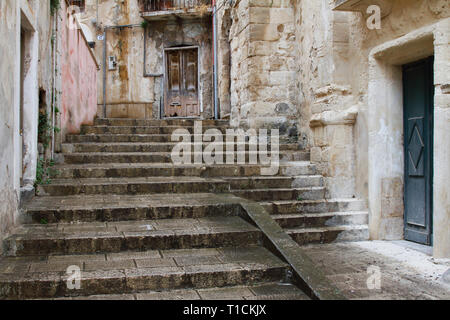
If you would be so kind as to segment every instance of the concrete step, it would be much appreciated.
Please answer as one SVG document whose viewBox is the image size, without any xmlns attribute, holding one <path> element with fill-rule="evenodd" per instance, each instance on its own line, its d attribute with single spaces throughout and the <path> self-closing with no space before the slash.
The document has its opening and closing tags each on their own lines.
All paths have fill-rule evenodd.
<svg viewBox="0 0 450 320">
<path fill-rule="evenodd" d="M 39 195 L 64 196 L 85 194 L 89 195 L 102 194 L 124 194 L 132 195 L 162 193 L 184 193 L 207 192 L 217 193 L 230 191 L 229 183 L 221 179 L 217 179 L 185 176 L 187 177 L 152 177 L 130 178 L 92 178 L 70 179 L 53 179 L 50 185 L 39 185 L 37 191 Z"/>
<path fill-rule="evenodd" d="M 64 153 L 64 162 L 68 164 L 101 163 L 173 163 L 171 152 L 88 152 L 86 153 Z M 257 162 L 259 158 L 259 152 L 219 152 L 214 154 L 224 163 L 226 164 L 228 155 L 231 155 L 234 163 L 237 163 L 238 159 L 244 159 L 244 163 L 249 163 L 252 156 Z M 279 154 L 279 161 L 304 161 L 298 159 L 306 159 L 310 156 L 308 153 L 292 151 L 281 151 Z M 191 153 L 190 159 L 192 164 L 198 153 Z M 203 156 L 201 152 L 199 156 Z"/>
<path fill-rule="evenodd" d="M 240 177 L 261 176 L 261 166 L 248 164 L 240 165 L 215 165 L 207 166 L 203 164 L 197 165 L 193 164 L 177 165 L 170 163 L 90 163 L 88 164 L 64 164 L 55 166 L 56 174 L 56 178 L 98 178 L 121 177 L 141 177 L 158 176 L 162 177 L 173 176 L 180 176 L 215 177 Z M 287 176 L 316 175 L 316 166 L 309 162 L 305 162 L 286 163 L 281 161 L 278 175 Z"/>
<path fill-rule="evenodd" d="M 273 188 L 292 188 L 323 187 L 323 180 L 322 176 L 315 175 L 311 176 L 304 175 L 306 176 L 297 176 L 293 177 L 283 176 L 267 176 L 245 177 L 223 177 L 223 179 L 229 182 L 231 189 L 250 189 Z"/>
<path fill-rule="evenodd" d="M 34 223 L 87 222 L 100 222 L 123 221 L 181 218 L 198 218 L 220 216 L 239 216 L 242 212 L 242 208 L 237 203 L 231 203 L 220 194 L 202 193 L 171 194 L 121 195 L 104 194 L 88 195 L 54 196 L 40 196 L 35 198 L 23 207 L 29 220 Z"/>
<path fill-rule="evenodd" d="M 196 121 L 201 121 L 203 126 L 229 126 L 229 120 L 214 120 L 210 119 L 206 120 L 190 119 L 163 119 L 159 120 L 147 119 L 141 119 L 119 118 L 98 118 L 94 120 L 94 125 L 119 126 L 193 126 Z"/>
<path fill-rule="evenodd" d="M 284 214 L 307 213 L 316 213 L 337 212 L 360 211 L 365 211 L 367 208 L 365 202 L 359 199 L 322 199 L 318 200 L 304 200 L 300 201 L 296 200 L 278 201 L 270 201 L 262 202 L 261 205 L 271 214 Z"/>
<path fill-rule="evenodd" d="M 255 290 L 243 295 L 250 298 L 257 295 L 261 297 L 268 294 L 297 294 L 299 299 L 306 299 L 299 290 L 291 285 L 285 289 L 274 287 L 274 283 L 282 280 L 289 266 L 262 247 L 242 247 L 240 248 L 217 248 L 205 250 L 161 250 L 107 254 L 19 257 L 21 258 L 4 258 L 0 263 L 0 294 L 3 299 L 27 299 L 69 297 L 84 297 L 92 295 L 113 295 L 134 294 L 142 299 L 164 295 L 147 291 L 164 291 L 167 299 L 170 290 L 186 290 L 209 289 L 197 291 L 201 296 L 211 298 L 215 295 L 224 297 L 229 286 L 252 286 Z M 81 278 L 79 288 L 71 289 L 67 286 L 68 278 L 66 271 L 69 266 L 80 268 Z M 172 299 L 177 297 L 173 294 Z"/>
<path fill-rule="evenodd" d="M 14 234 L 4 241 L 5 256 L 83 254 L 131 251 L 203 248 L 226 247 L 239 247 L 243 245 L 260 245 L 262 238 L 262 232 L 239 217 L 206 217 L 195 219 L 164 219 L 150 220 L 69 224 L 65 223 L 55 224 L 27 224 L 19 226 Z"/>
<path fill-rule="evenodd" d="M 170 153 L 177 144 L 177 142 L 114 142 L 106 143 L 87 142 L 83 143 L 66 143 L 62 144 L 62 153 L 72 153 L 105 152 L 109 153 L 116 152 L 126 153 L 137 152 L 168 152 Z M 309 152 L 301 151 L 298 144 L 279 144 L 279 151 L 295 151 L 299 152 L 299 155 L 307 161 L 309 160 Z M 236 152 L 238 147 L 236 143 L 224 144 L 222 149 L 227 150 L 228 147 L 233 146 Z M 199 145 L 203 148 L 209 144 L 208 142 L 198 144 L 196 143 L 191 145 L 191 152 L 193 152 L 195 147 Z M 246 149 L 257 147 L 257 145 L 249 145 L 247 142 L 245 145 Z"/>
<path fill-rule="evenodd" d="M 56 298 L 55 300 L 278 300 L 282 301 L 291 300 L 310 300 L 310 298 L 297 287 L 289 283 L 275 282 L 263 282 L 263 283 L 240 286 L 233 286 L 217 287 L 201 289 L 182 289 L 151 291 L 140 291 L 135 293 L 121 294 L 109 294 L 85 296 L 80 296 Z"/>
<path fill-rule="evenodd" d="M 321 187 L 314 187 L 310 188 L 273 188 L 261 189 L 239 190 L 230 190 L 234 195 L 255 201 L 265 201 L 290 200 L 294 199 L 303 200 L 316 200 L 323 199 L 325 195 L 325 188 Z"/>
<path fill-rule="evenodd" d="M 301 245 L 311 244 L 316 243 L 327 243 L 343 241 L 364 241 L 369 239 L 369 231 L 367 225 L 352 225 L 348 226 L 344 225 L 345 226 L 337 226 L 313 228 L 289 228 L 284 230 L 292 237 L 292 239 Z"/>
<path fill-rule="evenodd" d="M 319 213 L 286 214 L 277 215 L 273 215 L 273 219 L 283 228 L 296 228 L 300 227 L 305 228 L 310 228 L 331 226 L 350 225 L 363 225 L 368 224 L 368 212 L 362 211 L 363 212 L 355 211 L 353 212 L 341 212 Z"/>
</svg>

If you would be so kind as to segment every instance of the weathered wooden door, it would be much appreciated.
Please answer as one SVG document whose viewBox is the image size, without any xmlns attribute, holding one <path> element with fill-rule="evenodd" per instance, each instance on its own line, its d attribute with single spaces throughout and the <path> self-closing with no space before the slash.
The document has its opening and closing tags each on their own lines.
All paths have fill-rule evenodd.
<svg viewBox="0 0 450 320">
<path fill-rule="evenodd" d="M 164 98 L 164 113 L 166 117 L 196 117 L 200 116 L 198 93 L 198 48 L 190 48 L 188 49 L 171 49 L 166 51 L 166 78 Z"/>
<path fill-rule="evenodd" d="M 403 66 L 404 115 L 404 136 L 405 158 L 405 187 L 404 191 L 405 211 L 405 239 L 428 245 L 432 245 L 432 185 L 433 163 L 433 99 L 434 95 L 433 78 L 433 57 Z"/>
</svg>

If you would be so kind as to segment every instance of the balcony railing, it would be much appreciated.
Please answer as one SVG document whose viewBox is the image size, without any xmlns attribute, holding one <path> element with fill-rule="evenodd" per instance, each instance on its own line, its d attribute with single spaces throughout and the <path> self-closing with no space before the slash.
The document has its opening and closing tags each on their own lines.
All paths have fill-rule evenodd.
<svg viewBox="0 0 450 320">
<path fill-rule="evenodd" d="M 196 9 L 207 8 L 211 7 L 211 0 L 139 0 L 140 10 L 142 12 L 170 11 L 173 10 L 191 10 Z"/>
</svg>

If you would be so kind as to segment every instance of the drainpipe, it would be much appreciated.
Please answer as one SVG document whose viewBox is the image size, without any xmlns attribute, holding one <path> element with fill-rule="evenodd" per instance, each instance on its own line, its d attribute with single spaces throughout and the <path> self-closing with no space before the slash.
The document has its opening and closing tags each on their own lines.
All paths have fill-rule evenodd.
<svg viewBox="0 0 450 320">
<path fill-rule="evenodd" d="M 103 43 L 104 41 L 103 50 L 103 95 L 103 118 L 106 118 L 106 53 L 107 49 L 106 47 L 107 43 L 106 34 L 107 34 L 106 29 L 107 31 L 106 26 L 103 33 Z"/>
<path fill-rule="evenodd" d="M 51 108 L 52 114 L 52 128 L 56 127 L 55 126 L 56 119 L 55 118 L 55 114 L 56 92 L 57 94 L 56 85 L 56 63 L 57 45 L 58 41 L 57 36 L 57 28 L 58 12 L 55 12 L 53 19 L 54 19 L 53 24 L 53 71 L 52 69 L 53 77 L 52 104 Z M 55 131 L 53 128 L 52 132 L 51 151 L 51 157 L 52 161 L 54 159 L 55 147 Z"/>
<path fill-rule="evenodd" d="M 217 59 L 218 61 L 217 54 L 217 46 L 218 48 L 217 41 L 217 14 L 216 1 L 212 0 L 213 8 L 213 65 L 214 99 L 214 117 L 215 119 L 219 119 L 219 112 L 218 107 L 219 103 L 218 90 L 218 76 Z"/>
</svg>

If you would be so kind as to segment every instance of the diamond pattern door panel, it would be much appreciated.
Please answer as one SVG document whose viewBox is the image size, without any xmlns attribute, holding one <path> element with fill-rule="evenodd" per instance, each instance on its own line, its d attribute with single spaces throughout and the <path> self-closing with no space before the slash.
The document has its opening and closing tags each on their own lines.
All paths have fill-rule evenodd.
<svg viewBox="0 0 450 320">
<path fill-rule="evenodd" d="M 424 176 L 424 149 L 425 147 L 423 135 L 423 117 L 416 118 L 408 119 L 408 136 L 407 157 L 409 161 L 408 172 L 410 176 Z"/>
</svg>

